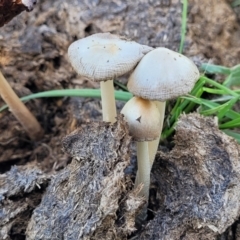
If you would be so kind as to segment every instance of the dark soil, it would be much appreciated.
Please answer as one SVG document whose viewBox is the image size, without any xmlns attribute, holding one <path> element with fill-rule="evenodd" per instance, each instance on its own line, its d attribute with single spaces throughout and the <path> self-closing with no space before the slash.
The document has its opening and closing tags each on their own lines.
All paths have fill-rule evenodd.
<svg viewBox="0 0 240 240">
<path fill-rule="evenodd" d="M 71 67 L 67 57 L 67 49 L 70 43 L 75 40 L 97 32 L 109 32 L 125 36 L 140 43 L 154 47 L 163 46 L 178 51 L 181 33 L 181 3 L 177 0 L 155 0 L 137 1 L 117 0 L 113 1 L 103 0 L 66 1 L 62 0 L 50 1 L 43 0 L 39 2 L 31 13 L 24 12 L 0 29 L 0 66 L 3 74 L 20 97 L 33 93 L 49 90 L 71 88 L 98 88 L 98 85 L 78 76 Z M 62 139 L 76 128 L 92 121 L 101 121 L 101 108 L 100 101 L 95 99 L 67 98 L 47 98 L 29 101 L 26 105 L 38 119 L 45 132 L 44 137 L 38 142 L 32 142 L 26 134 L 21 126 L 9 111 L 0 112 L 0 173 L 6 176 L 13 165 L 18 165 L 23 172 L 31 166 L 38 171 L 44 180 L 40 183 L 41 191 L 37 190 L 35 182 L 30 196 L 20 188 L 14 196 L 5 196 L 18 205 L 28 203 L 26 199 L 35 199 L 16 215 L 16 219 L 24 219 L 23 226 L 17 220 L 5 229 L 0 225 L 0 233 L 4 230 L 8 239 L 25 239 L 25 231 L 33 211 L 40 202 L 49 180 L 60 171 L 65 170 L 73 158 L 62 150 Z M 184 54 L 193 59 L 198 66 L 202 62 L 210 62 L 227 66 L 233 66 L 240 63 L 240 22 L 239 8 L 233 10 L 230 6 L 228 1 L 189 0 L 188 28 L 184 50 Z M 210 235 L 216 239 L 238 239 L 239 228 L 237 223 L 220 237 L 223 227 L 218 234 Z M 159 201 L 155 196 L 159 191 L 155 189 L 158 184 L 154 183 L 150 205 L 155 214 L 148 214 L 153 218 L 159 209 Z M 202 231 L 199 238 L 194 238 L 187 231 L 187 226 L 182 239 L 206 239 Z M 156 231 L 155 222 L 151 227 L 147 226 L 147 231 Z M 143 233 L 144 239 L 161 239 L 158 235 L 151 234 L 157 238 L 146 238 L 147 234 Z M 131 177 L 135 177 L 134 167 L 132 167 Z M 118 111 L 124 103 L 118 102 Z M 2 193 L 2 186 L 0 180 L 0 198 Z M 126 84 L 126 77 L 119 79 Z M 156 165 L 158 169 L 167 167 Z M 5 104 L 0 100 L 0 105 Z"/>
</svg>

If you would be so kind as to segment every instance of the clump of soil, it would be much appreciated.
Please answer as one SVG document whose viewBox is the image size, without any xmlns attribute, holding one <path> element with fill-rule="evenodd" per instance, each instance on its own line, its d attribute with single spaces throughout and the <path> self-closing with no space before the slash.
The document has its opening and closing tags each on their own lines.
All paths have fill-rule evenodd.
<svg viewBox="0 0 240 240">
<path fill-rule="evenodd" d="M 143 198 L 137 197 L 138 190 L 130 191 L 132 184 L 128 177 L 125 176 L 124 171 L 129 164 L 130 158 L 129 153 L 130 137 L 125 123 L 121 118 L 114 124 L 104 123 L 100 122 L 84 124 L 79 128 L 63 139 L 63 145 L 66 152 L 70 153 L 74 160 L 63 170 L 53 177 L 51 183 L 46 192 L 39 207 L 36 208 L 29 224 L 26 234 L 28 239 L 93 239 L 127 239 L 127 236 L 135 230 L 135 218 L 140 208 L 145 202 Z"/>
<path fill-rule="evenodd" d="M 240 146 L 236 141 L 219 130 L 216 119 L 201 116 L 197 114 L 189 114 L 180 118 L 177 125 L 174 140 L 175 146 L 169 153 L 159 152 L 152 169 L 152 183 L 155 194 L 155 199 L 153 194 L 151 200 L 152 208 L 156 213 L 154 219 L 149 222 L 145 229 L 139 237 L 141 239 L 155 240 L 180 239 L 217 239 L 219 234 L 221 234 L 239 218 L 240 210 Z"/>
<path fill-rule="evenodd" d="M 240 36 L 240 25 L 236 14 L 233 13 L 233 10 L 227 1 L 221 0 L 223 1 L 213 0 L 214 1 L 203 0 L 200 5 L 198 0 L 190 0 L 189 3 L 189 7 L 188 26 L 189 30 L 187 36 L 191 40 L 192 44 L 190 51 L 195 55 L 202 54 L 205 58 L 209 59 L 213 63 L 218 64 L 229 67 L 239 64 L 240 60 L 240 46 L 239 42 Z"/>
<path fill-rule="evenodd" d="M 0 239 L 25 239 L 25 232 L 30 218 L 33 210 L 38 206 L 41 201 L 42 195 L 47 187 L 49 178 L 42 171 L 32 164 L 27 164 L 19 167 L 13 166 L 10 171 L 5 174 L 0 175 Z"/>
</svg>

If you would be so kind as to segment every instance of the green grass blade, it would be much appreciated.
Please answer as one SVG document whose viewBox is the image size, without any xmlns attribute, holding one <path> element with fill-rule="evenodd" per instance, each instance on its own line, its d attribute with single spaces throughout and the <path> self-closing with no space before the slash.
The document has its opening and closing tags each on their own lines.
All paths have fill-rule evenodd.
<svg viewBox="0 0 240 240">
<path fill-rule="evenodd" d="M 167 138 L 174 132 L 175 128 L 177 122 L 175 122 L 171 127 L 162 132 L 161 137 L 162 140 Z"/>
<path fill-rule="evenodd" d="M 20 98 L 23 102 L 33 99 L 39 98 L 52 97 L 75 97 L 73 96 L 80 97 L 88 97 L 99 98 L 101 97 L 101 93 L 99 89 L 64 89 L 62 90 L 54 90 L 37 93 L 33 94 Z M 119 91 L 115 91 L 115 97 L 117 100 L 124 101 L 128 101 L 132 96 L 132 94 L 128 92 Z M 9 106 L 5 105 L 0 108 L 0 112 L 8 108 L 8 107 Z"/>
<path fill-rule="evenodd" d="M 219 107 L 223 106 L 219 104 L 206 99 L 191 97 L 183 97 L 181 98 L 185 98 L 196 103 L 196 104 L 203 105 L 210 109 L 211 109 L 221 106 Z M 232 110 L 230 110 L 225 114 L 229 119 L 233 119 L 238 118 L 240 117 L 240 114 Z"/>
<path fill-rule="evenodd" d="M 226 95 L 227 94 L 226 91 L 218 89 L 209 88 L 207 87 L 203 87 L 203 91 L 208 93 L 222 95 Z"/>
<path fill-rule="evenodd" d="M 224 132 L 228 135 L 236 139 L 239 144 L 240 142 L 240 134 L 236 132 L 228 130 L 223 130 L 223 132 Z"/>
<path fill-rule="evenodd" d="M 219 127 L 220 129 L 233 128 L 240 127 L 240 118 L 237 118 L 233 120 L 220 125 Z"/>
<path fill-rule="evenodd" d="M 203 110 L 199 112 L 205 116 L 207 116 L 219 113 L 221 111 L 227 106 L 229 105 L 226 103 L 221 105 L 220 105 L 213 108 L 207 109 L 209 110 Z"/>
<path fill-rule="evenodd" d="M 229 95 L 226 95 L 219 97 L 211 100 L 211 101 L 216 102 L 225 102 L 230 100 L 234 98 L 234 97 Z"/>
<path fill-rule="evenodd" d="M 187 99 L 188 99 L 188 100 L 200 105 L 204 105 L 209 108 L 213 108 L 220 105 L 221 104 L 215 104 L 213 103 L 209 100 L 204 99 L 200 98 L 195 98 L 194 96 L 190 96 L 188 97 L 183 97 L 181 98 Z"/>
<path fill-rule="evenodd" d="M 235 97 L 240 96 L 239 94 L 225 86 L 223 86 L 223 85 L 219 83 L 204 76 L 201 76 L 201 78 L 205 80 L 206 83 L 215 87 L 226 92 L 226 94 L 229 94 Z"/>
<path fill-rule="evenodd" d="M 223 109 L 220 110 L 218 114 L 218 117 L 219 123 L 226 114 L 230 109 L 231 111 L 231 109 L 236 102 L 238 101 L 239 97 L 236 97 L 230 100 L 231 101 L 226 102 L 226 105 L 224 104 L 221 106 L 225 105 Z"/>
<path fill-rule="evenodd" d="M 187 24 L 187 12 L 188 4 L 188 0 L 183 0 L 182 18 L 181 25 L 181 40 L 179 48 L 179 53 L 182 53 L 183 51 L 183 50 L 185 39 Z"/>
<path fill-rule="evenodd" d="M 123 84 L 120 82 L 116 80 L 114 80 L 114 84 L 121 88 L 123 90 L 128 92 L 128 88 Z"/>
<path fill-rule="evenodd" d="M 203 71 L 207 73 L 216 74 L 220 74 L 229 75 L 231 73 L 231 69 L 223 66 L 210 64 L 208 63 L 203 63 L 200 68 Z"/>
<path fill-rule="evenodd" d="M 192 102 L 188 104 L 188 105 L 184 110 L 184 111 L 186 114 L 192 111 L 193 109 L 196 105 L 196 103 Z M 203 88 L 200 88 L 196 93 L 194 96 L 196 98 L 200 98 L 203 93 Z"/>
<path fill-rule="evenodd" d="M 219 104 L 211 101 L 210 100 L 202 99 L 201 98 L 203 105 L 210 107 L 208 108 L 214 108 L 218 106 L 223 106 Z M 240 114 L 232 110 L 228 110 L 230 111 L 226 112 L 225 116 L 228 118 L 233 120 L 234 119 L 240 117 Z"/>
<path fill-rule="evenodd" d="M 227 87 L 235 86 L 239 86 L 240 84 L 240 65 L 238 65 L 234 66 L 231 70 L 231 74 L 228 77 L 224 82 L 223 85 Z"/>
<path fill-rule="evenodd" d="M 202 100 L 199 98 L 194 97 L 196 96 L 192 96 L 188 95 L 190 96 L 182 96 L 181 99 L 185 99 L 190 101 L 191 102 L 201 105 L 202 104 Z"/>
</svg>

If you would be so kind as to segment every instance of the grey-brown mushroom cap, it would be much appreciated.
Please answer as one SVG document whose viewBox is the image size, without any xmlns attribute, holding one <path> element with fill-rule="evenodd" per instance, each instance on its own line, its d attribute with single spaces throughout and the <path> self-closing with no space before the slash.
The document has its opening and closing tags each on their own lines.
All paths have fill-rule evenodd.
<svg viewBox="0 0 240 240">
<path fill-rule="evenodd" d="M 132 70 L 144 55 L 153 48 L 143 45 L 139 44 L 133 41 L 128 41 L 121 38 L 115 35 L 108 33 L 97 33 L 85 38 L 76 41 L 71 44 L 68 49 L 68 55 L 71 63 L 76 72 L 81 75 L 94 81 L 102 81 L 112 79 L 119 76 L 124 74 Z"/>
<path fill-rule="evenodd" d="M 144 56 L 139 63 L 131 75 L 128 82 L 128 90 L 135 95 L 146 99 L 153 100 L 164 101 L 178 97 L 186 94 L 190 92 L 199 78 L 200 74 L 198 69 L 196 65 L 188 58 L 183 55 L 165 48 L 158 48 L 151 51 Z"/>
<path fill-rule="evenodd" d="M 144 141 L 150 141 L 154 140 L 158 138 L 160 134 L 160 129 L 161 123 L 160 118 L 160 114 L 157 107 L 155 103 L 148 100 L 137 97 L 133 97 L 127 102 L 121 111 L 121 112 L 124 116 L 124 118 L 128 124 L 129 128 L 130 135 L 132 136 L 134 140 L 139 142 Z"/>
</svg>

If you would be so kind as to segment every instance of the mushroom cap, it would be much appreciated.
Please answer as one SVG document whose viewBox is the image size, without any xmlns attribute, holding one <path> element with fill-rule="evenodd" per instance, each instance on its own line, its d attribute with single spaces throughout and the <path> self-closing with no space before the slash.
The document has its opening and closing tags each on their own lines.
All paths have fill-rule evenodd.
<svg viewBox="0 0 240 240">
<path fill-rule="evenodd" d="M 121 112 L 124 116 L 124 118 L 127 122 L 129 126 L 129 129 L 130 135 L 134 137 L 132 138 L 136 141 L 151 141 L 158 138 L 160 134 L 160 128 L 161 124 L 160 119 L 160 115 L 157 107 L 155 103 L 148 100 L 137 97 L 133 97 L 127 102 L 121 111 Z"/>
<path fill-rule="evenodd" d="M 136 68 L 132 73 L 129 79 L 128 84 L 128 88 L 130 92 L 137 96 L 151 100 L 165 101 L 186 94 L 190 92 L 194 86 L 195 82 L 199 79 L 200 76 L 199 71 L 195 64 L 188 58 L 183 55 L 165 48 L 156 48 L 145 55 L 139 63 Z"/>
<path fill-rule="evenodd" d="M 108 33 L 97 33 L 85 38 L 76 41 L 71 44 L 68 49 L 68 55 L 71 63 L 73 67 L 77 73 L 94 81 L 103 81 L 110 80 L 131 71 L 144 55 L 153 48 L 143 45 L 139 44 L 133 41 L 128 41 L 121 38 L 119 36 Z"/>
</svg>

